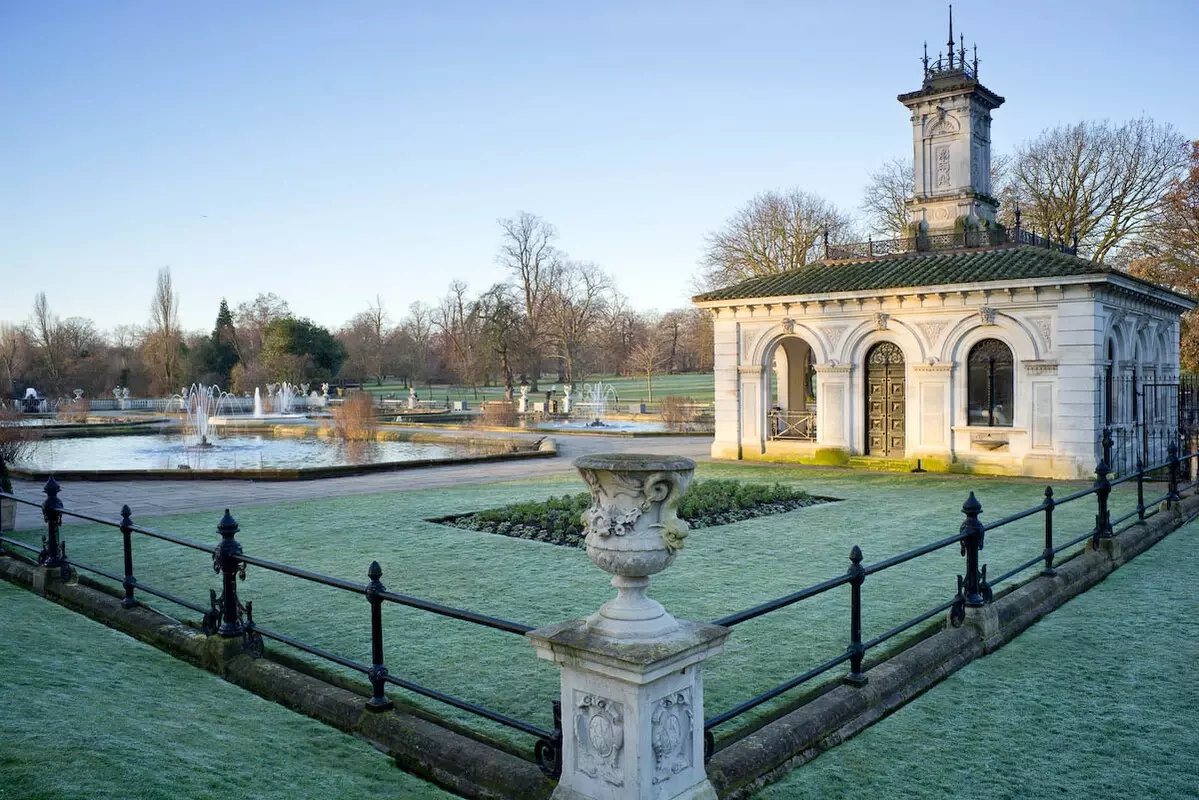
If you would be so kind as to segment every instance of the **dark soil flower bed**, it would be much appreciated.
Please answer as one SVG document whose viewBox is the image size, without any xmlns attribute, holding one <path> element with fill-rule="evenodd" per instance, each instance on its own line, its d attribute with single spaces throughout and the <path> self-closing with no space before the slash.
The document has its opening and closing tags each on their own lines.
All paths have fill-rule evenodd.
<svg viewBox="0 0 1199 800">
<path fill-rule="evenodd" d="M 684 496 L 679 508 L 679 516 L 688 522 L 693 529 L 716 526 L 758 517 L 788 512 L 809 506 L 832 501 L 833 498 L 815 497 L 801 490 L 779 484 L 759 484 L 714 479 L 694 482 Z M 568 546 L 582 547 L 584 538 L 581 515 L 591 502 L 588 491 L 575 494 L 549 498 L 545 501 L 520 503 L 480 512 L 437 519 L 433 521 L 461 528 Z"/>
</svg>

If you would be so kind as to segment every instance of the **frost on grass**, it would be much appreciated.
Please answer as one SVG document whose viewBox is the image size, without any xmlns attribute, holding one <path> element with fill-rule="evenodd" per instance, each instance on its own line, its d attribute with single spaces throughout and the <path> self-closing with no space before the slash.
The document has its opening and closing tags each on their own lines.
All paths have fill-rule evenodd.
<svg viewBox="0 0 1199 800">
<path fill-rule="evenodd" d="M 831 500 L 813 496 L 802 490 L 780 484 L 744 483 L 736 480 L 713 479 L 694 482 L 682 499 L 678 513 L 693 529 L 709 527 L 792 511 Z M 581 520 L 582 513 L 591 503 L 588 491 L 530 502 L 519 503 L 466 515 L 444 518 L 437 521 L 460 528 L 567 546 L 582 547 L 585 533 Z"/>
</svg>

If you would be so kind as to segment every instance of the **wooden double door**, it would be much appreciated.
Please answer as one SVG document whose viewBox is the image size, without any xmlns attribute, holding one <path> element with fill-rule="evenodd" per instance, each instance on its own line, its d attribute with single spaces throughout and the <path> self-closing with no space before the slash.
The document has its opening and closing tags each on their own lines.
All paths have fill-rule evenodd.
<svg viewBox="0 0 1199 800">
<path fill-rule="evenodd" d="M 865 374 L 867 398 L 866 407 L 867 418 L 866 455 L 893 457 L 902 456 L 905 450 L 905 365 L 902 351 L 893 342 L 883 342 L 873 346 L 867 353 Z"/>
</svg>

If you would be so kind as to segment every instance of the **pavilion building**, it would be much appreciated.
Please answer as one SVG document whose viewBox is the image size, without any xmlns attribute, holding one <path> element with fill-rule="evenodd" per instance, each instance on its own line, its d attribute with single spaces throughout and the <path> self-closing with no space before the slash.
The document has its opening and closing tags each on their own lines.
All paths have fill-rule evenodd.
<svg viewBox="0 0 1199 800">
<path fill-rule="evenodd" d="M 1171 426 L 1169 403 L 1150 413 L 1143 400 L 1150 387 L 1173 386 L 1178 377 L 1180 315 L 1196 305 L 1191 299 L 1076 255 L 1077 246 L 1052 242 L 1021 228 L 1018 210 L 1014 229 L 1000 226 L 991 185 L 991 115 L 1005 100 L 978 82 L 978 60 L 955 48 L 951 19 L 948 59 L 925 60 L 922 88 L 897 97 L 911 113 L 914 165 L 907 238 L 837 246 L 824 243 L 824 259 L 791 271 L 752 279 L 696 296 L 694 302 L 715 315 L 715 458 L 856 464 L 937 470 L 1075 478 L 1093 475 L 1103 426 L 1112 423 Z M 1132 410 L 1117 421 L 1117 408 Z"/>
</svg>

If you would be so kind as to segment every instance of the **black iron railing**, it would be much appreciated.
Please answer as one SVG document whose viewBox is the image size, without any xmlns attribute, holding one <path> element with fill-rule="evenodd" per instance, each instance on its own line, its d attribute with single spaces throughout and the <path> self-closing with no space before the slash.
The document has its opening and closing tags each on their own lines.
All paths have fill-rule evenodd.
<svg viewBox="0 0 1199 800">
<path fill-rule="evenodd" d="M 1070 244 L 1059 242 L 1017 226 L 1011 229 L 998 228 L 987 230 L 962 231 L 877 240 L 869 239 L 865 242 L 849 243 L 830 243 L 827 232 L 824 237 L 824 259 L 829 260 L 872 258 L 898 254 L 990 247 L 1008 244 L 1023 244 L 1043 248 L 1070 255 L 1077 255 L 1077 238 Z"/>
<path fill-rule="evenodd" d="M 727 738 L 718 746 L 714 739 L 713 730 L 750 711 L 849 662 L 849 668 L 841 681 L 859 687 L 868 681 L 861 666 L 867 652 L 945 612 L 954 626 L 964 623 L 967 609 L 986 605 L 992 601 L 992 587 L 1042 563 L 1041 575 L 1055 575 L 1055 560 L 1060 553 L 1089 540 L 1096 547 L 1134 517 L 1138 523 L 1157 512 L 1160 503 L 1172 506 L 1180 501 L 1180 492 L 1196 487 L 1199 481 L 1180 486 L 1180 475 L 1184 462 L 1199 461 L 1199 450 L 1180 457 L 1177 443 L 1171 443 L 1166 461 L 1146 466 L 1115 481 L 1109 480 L 1112 445 L 1111 431 L 1104 431 L 1102 457 L 1096 468 L 1093 486 L 1056 499 L 1052 487 L 1046 487 L 1042 503 L 987 524 L 981 521 L 982 506 L 971 491 L 961 510 L 965 516 L 958 533 L 863 567 L 863 553 L 857 545 L 852 547 L 848 572 L 754 607 L 713 620 L 712 624 L 733 627 L 847 585 L 850 589 L 848 623 L 849 641 L 845 651 L 774 687 L 705 720 L 705 756 L 709 758 L 733 740 Z M 872 638 L 863 641 L 861 588 L 866 579 L 892 568 L 957 544 L 965 560 L 964 573 L 956 576 L 956 595 Z M 1044 545 L 1037 554 L 992 580 L 987 576 L 987 566 L 980 561 L 986 534 L 1039 514 L 1044 516 Z M 1056 507 L 1094 495 L 1097 505 L 1095 525 L 1090 530 L 1061 544 L 1054 540 L 1053 515 Z M 1136 481 L 1137 503 L 1131 511 L 1112 520 L 1109 499 L 1113 486 Z M 1165 473 L 1167 488 L 1161 496 L 1145 501 L 1144 492 L 1147 475 Z"/>
<path fill-rule="evenodd" d="M 65 508 L 59 496 L 61 488 L 52 476 L 44 485 L 45 502 L 1 492 L 0 496 L 18 503 L 41 508 L 48 529 L 40 548 L 0 534 L 0 543 L 30 553 L 41 566 L 59 569 L 64 581 L 75 568 L 113 581 L 123 588 L 122 606 L 127 609 L 139 606 L 138 593 L 159 597 L 201 615 L 200 629 L 209 635 L 241 639 L 245 651 L 256 658 L 263 654 L 263 639 L 270 639 L 365 675 L 372 689 L 365 708 L 378 712 L 394 707 L 384 688 L 388 684 L 445 704 L 534 737 L 533 759 L 548 776 L 559 776 L 562 734 L 559 700 L 550 701 L 555 726 L 550 730 L 391 674 L 385 664 L 382 619 L 383 603 L 395 604 L 521 636 L 534 627 L 387 590 L 382 581 L 382 568 L 373 560 L 367 571 L 368 583 L 360 583 L 245 554 L 235 535 L 241 530 L 227 508 L 216 528 L 222 540 L 215 546 L 134 524 L 129 506 L 123 506 L 119 522 Z M 236 584 L 245 578 L 248 565 L 313 583 L 364 596 L 368 602 L 371 624 L 371 664 L 364 664 L 255 623 L 252 602 L 240 602 Z M 211 554 L 215 573 L 221 574 L 222 592 L 210 591 L 208 608 L 135 578 L 132 539 L 134 533 Z M 64 515 L 110 527 L 121 531 L 124 575 L 69 558 L 60 532 Z"/>
</svg>

